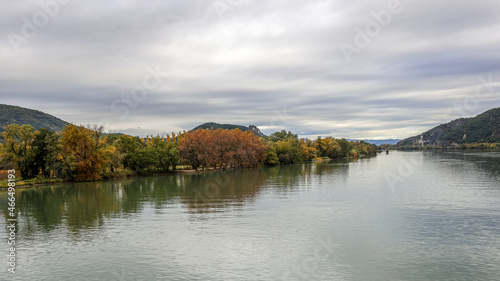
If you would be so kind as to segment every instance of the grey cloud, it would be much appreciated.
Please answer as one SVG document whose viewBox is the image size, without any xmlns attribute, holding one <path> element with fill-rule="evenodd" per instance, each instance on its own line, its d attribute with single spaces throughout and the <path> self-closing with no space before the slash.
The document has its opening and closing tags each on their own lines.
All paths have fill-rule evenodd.
<svg viewBox="0 0 500 281">
<path fill-rule="evenodd" d="M 372 19 L 371 12 L 386 9 L 389 1 L 382 0 L 347 3 L 343 1 L 239 1 L 213 0 L 166 1 L 152 0 L 142 1 L 73 1 L 61 6 L 56 16 L 13 55 L 8 37 L 9 32 L 21 33 L 23 17 L 30 19 L 40 8 L 36 2 L 10 1 L 0 13 L 0 94 L 2 102 L 43 110 L 71 122 L 88 124 L 110 119 L 114 129 L 138 133 L 186 130 L 207 121 L 247 125 L 251 123 L 264 127 L 268 133 L 275 129 L 285 129 L 311 135 L 332 134 L 339 137 L 373 138 L 384 137 L 403 138 L 443 122 L 443 112 L 463 103 L 464 99 L 474 95 L 473 89 L 480 83 L 478 77 L 491 75 L 500 83 L 500 41 L 495 32 L 500 28 L 499 3 L 493 0 L 469 1 L 401 1 L 403 12 L 392 16 L 391 23 L 348 63 L 339 47 L 340 42 L 354 44 L 355 28 L 363 28 Z M 164 75 L 157 88 L 148 91 L 147 98 L 128 108 L 128 117 L 124 119 L 110 107 L 142 83 L 147 67 L 159 66 Z M 500 95 L 492 95 L 478 101 L 478 107 L 464 114 L 473 115 L 500 104 Z M 224 2 L 228 8 L 221 19 L 215 6 Z"/>
</svg>

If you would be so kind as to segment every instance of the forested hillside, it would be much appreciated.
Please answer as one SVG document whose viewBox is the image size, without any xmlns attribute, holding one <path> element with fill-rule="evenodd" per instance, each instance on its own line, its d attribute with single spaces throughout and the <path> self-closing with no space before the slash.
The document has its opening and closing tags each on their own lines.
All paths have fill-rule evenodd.
<svg viewBox="0 0 500 281">
<path fill-rule="evenodd" d="M 494 108 L 472 118 L 463 118 L 457 119 L 445 124 L 442 124 L 428 131 L 416 136 L 408 138 L 398 142 L 398 146 L 402 147 L 407 146 L 449 146 L 474 143 L 500 143 L 500 108 Z"/>
<path fill-rule="evenodd" d="M 63 127 L 69 123 L 58 118 L 40 111 L 11 105 L 0 104 L 0 133 L 4 130 L 3 128 L 9 124 L 30 125 L 37 129 L 45 128 L 54 131 L 61 131 Z"/>
<path fill-rule="evenodd" d="M 221 129 L 228 130 L 239 129 L 242 131 L 250 131 L 252 132 L 259 137 L 265 137 L 265 136 L 256 126 L 252 125 L 248 127 L 239 125 L 227 124 L 223 124 L 211 122 L 209 122 L 200 125 L 192 129 L 195 131 L 199 129 L 215 129 L 213 130 Z"/>
</svg>

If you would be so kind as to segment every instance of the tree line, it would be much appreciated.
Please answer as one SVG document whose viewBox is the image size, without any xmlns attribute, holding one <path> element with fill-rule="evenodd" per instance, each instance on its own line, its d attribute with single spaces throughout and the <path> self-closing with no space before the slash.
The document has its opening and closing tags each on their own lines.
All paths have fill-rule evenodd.
<svg viewBox="0 0 500 281">
<path fill-rule="evenodd" d="M 500 150 L 500 143 L 480 143 L 475 142 L 471 143 L 451 144 L 437 145 L 432 145 L 428 144 L 424 145 L 402 145 L 398 146 L 396 145 L 390 146 L 391 149 L 406 150 L 431 150 L 438 149 L 436 150 L 443 149 L 459 149 L 463 150 L 468 149 L 493 150 L 497 151 Z"/>
<path fill-rule="evenodd" d="M 53 132 L 47 129 L 34 130 L 33 126 L 12 124 L 5 127 L 0 136 L 0 168 L 17 169 L 23 179 L 38 178 L 58 178 L 66 180 L 87 181 L 128 176 L 134 174 L 147 174 L 171 172 L 175 171 L 179 165 L 188 166 L 193 169 L 234 169 L 252 167 L 260 165 L 273 165 L 301 163 L 320 158 L 339 158 L 375 155 L 378 147 L 362 141 L 350 141 L 330 137 L 313 139 L 299 139 L 297 135 L 286 131 L 276 132 L 267 137 L 258 137 L 249 131 L 219 129 L 215 130 L 201 129 L 165 137 L 140 138 L 127 135 L 105 134 L 102 126 L 77 126 L 72 124 L 65 126 L 61 132 Z"/>
<path fill-rule="evenodd" d="M 266 154 L 266 148 L 256 135 L 249 131 L 242 131 L 238 129 L 231 130 L 223 129 L 212 130 L 208 129 L 199 129 L 186 135 L 179 143 L 180 156 L 196 169 L 199 167 L 205 168 L 210 166 L 216 168 L 220 168 L 224 169 L 228 167 L 240 168 L 241 167 L 253 167 L 258 165 L 264 161 Z"/>
<path fill-rule="evenodd" d="M 370 144 L 363 141 L 349 141 L 344 138 L 340 139 L 336 139 L 332 137 L 319 138 L 312 140 L 305 138 L 299 139 L 297 135 L 289 131 L 282 130 L 282 131 L 273 133 L 269 137 L 262 139 L 267 148 L 266 159 L 264 163 L 270 165 L 302 163 L 321 158 L 337 159 L 349 157 L 370 156 L 376 155 L 378 149 L 376 145 Z"/>
</svg>

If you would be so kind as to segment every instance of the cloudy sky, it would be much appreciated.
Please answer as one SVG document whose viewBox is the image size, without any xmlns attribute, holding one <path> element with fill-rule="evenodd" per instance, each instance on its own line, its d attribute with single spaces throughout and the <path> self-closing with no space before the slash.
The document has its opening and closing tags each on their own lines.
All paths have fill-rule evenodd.
<svg viewBox="0 0 500 281">
<path fill-rule="evenodd" d="M 338 137 L 377 139 L 409 137 L 458 117 L 474 116 L 488 109 L 500 106 L 500 0 L 446 0 L 438 1 L 382 0 L 357 1 L 241 0 L 151 0 L 141 1 L 123 0 L 95 1 L 58 0 L 24 1 L 3 0 L 0 13 L 0 102 L 41 110 L 75 124 L 101 123 L 114 130 L 141 135 L 186 130 L 207 121 L 245 125 L 254 124 L 267 133 L 286 128 L 303 136 L 331 135 Z"/>
</svg>

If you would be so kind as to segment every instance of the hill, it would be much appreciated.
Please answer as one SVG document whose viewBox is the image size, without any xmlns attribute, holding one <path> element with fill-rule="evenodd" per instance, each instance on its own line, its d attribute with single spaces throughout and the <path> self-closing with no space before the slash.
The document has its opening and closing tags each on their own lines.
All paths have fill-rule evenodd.
<svg viewBox="0 0 500 281">
<path fill-rule="evenodd" d="M 230 130 L 235 129 L 239 129 L 242 131 L 250 131 L 252 132 L 259 137 L 265 137 L 265 136 L 257 127 L 253 125 L 249 125 L 249 127 L 239 125 L 225 124 L 221 124 L 212 122 L 208 122 L 200 125 L 192 129 L 194 132 L 194 130 L 203 129 L 226 129 Z"/>
<path fill-rule="evenodd" d="M 52 131 L 60 131 L 63 127 L 69 123 L 51 115 L 39 111 L 11 105 L 0 104 L 0 133 L 2 132 L 4 127 L 10 124 L 29 125 L 33 126 L 35 129 L 46 128 Z"/>
<path fill-rule="evenodd" d="M 500 143 L 500 108 L 494 108 L 472 118 L 463 118 L 457 119 L 445 124 L 442 124 L 432 129 L 417 136 L 411 137 L 398 142 L 397 146 L 424 146 L 428 145 L 433 146 L 454 146 L 467 143 Z"/>
</svg>

